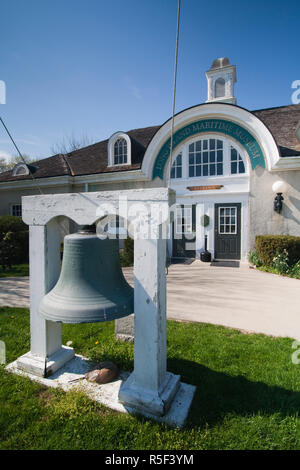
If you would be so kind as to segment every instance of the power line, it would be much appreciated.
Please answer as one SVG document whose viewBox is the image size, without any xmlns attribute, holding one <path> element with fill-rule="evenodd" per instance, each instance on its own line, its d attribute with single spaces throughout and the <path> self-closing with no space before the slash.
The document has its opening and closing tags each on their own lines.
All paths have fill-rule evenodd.
<svg viewBox="0 0 300 470">
<path fill-rule="evenodd" d="M 22 161 L 27 167 L 32 178 L 34 182 L 37 186 L 41 194 L 43 194 L 43 193 L 35 177 L 25 159 L 21 153 L 17 145 L 7 127 L 0 115 L 0 120 L 4 128 L 13 144 L 19 155 Z"/>
</svg>

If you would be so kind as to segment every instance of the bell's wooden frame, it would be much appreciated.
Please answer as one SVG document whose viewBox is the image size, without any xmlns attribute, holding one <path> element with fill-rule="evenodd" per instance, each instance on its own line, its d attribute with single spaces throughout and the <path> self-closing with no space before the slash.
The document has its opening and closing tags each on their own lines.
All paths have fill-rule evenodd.
<svg viewBox="0 0 300 470">
<path fill-rule="evenodd" d="M 161 416 L 166 413 L 180 385 L 180 377 L 166 371 L 166 278 L 165 273 L 166 239 L 163 235 L 163 224 L 168 225 L 168 220 L 158 222 L 152 214 L 168 208 L 175 202 L 175 193 L 167 188 L 148 189 L 34 196 L 22 197 L 23 221 L 29 225 L 30 239 L 30 309 L 31 351 L 17 360 L 18 367 L 30 373 L 44 377 L 52 374 L 74 357 L 74 349 L 62 345 L 61 324 L 45 320 L 39 313 L 39 305 L 43 296 L 49 292 L 57 282 L 60 271 L 60 250 L 62 222 L 68 218 L 80 225 L 92 224 L 99 220 L 99 208 L 106 205 L 115 207 L 115 212 L 118 216 L 120 196 L 126 201 L 128 213 L 135 206 L 143 204 L 146 209 L 141 216 L 143 225 L 149 226 L 149 233 L 155 233 L 156 237 L 135 239 L 134 260 L 134 302 L 135 324 L 134 370 L 120 390 L 119 395 L 120 402 L 139 411 Z"/>
</svg>

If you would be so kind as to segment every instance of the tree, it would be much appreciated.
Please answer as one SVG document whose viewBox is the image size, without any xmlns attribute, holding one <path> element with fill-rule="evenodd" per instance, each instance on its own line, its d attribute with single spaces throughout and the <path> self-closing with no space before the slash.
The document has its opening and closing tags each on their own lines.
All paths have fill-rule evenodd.
<svg viewBox="0 0 300 470">
<path fill-rule="evenodd" d="M 79 138 L 76 138 L 73 134 L 71 135 L 63 138 L 60 142 L 55 144 L 51 146 L 51 152 L 54 154 L 66 154 L 90 145 L 93 143 L 93 139 L 85 135 Z"/>
<path fill-rule="evenodd" d="M 7 167 L 8 164 L 5 158 L 0 158 L 0 173 L 6 171 L 7 171 L 8 168 Z"/>
</svg>

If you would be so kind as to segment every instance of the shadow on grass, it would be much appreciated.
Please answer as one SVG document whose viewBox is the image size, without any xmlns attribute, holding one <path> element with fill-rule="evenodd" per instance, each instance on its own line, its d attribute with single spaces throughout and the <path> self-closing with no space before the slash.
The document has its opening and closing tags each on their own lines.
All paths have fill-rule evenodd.
<svg viewBox="0 0 300 470">
<path fill-rule="evenodd" d="M 179 359 L 168 359 L 168 370 L 180 375 L 183 382 L 189 383 L 197 387 L 186 425 L 186 427 L 191 428 L 206 425 L 214 425 L 222 422 L 225 415 L 232 414 L 241 416 L 262 415 L 271 415 L 275 413 L 279 413 L 285 417 L 298 414 L 300 407 L 300 392 L 291 391 L 278 386 L 270 386 L 261 382 L 257 382 L 251 381 L 242 376 L 233 376 L 220 372 L 215 371 L 200 364 L 185 360 Z M 185 371 L 184 375 L 181 371 Z"/>
</svg>

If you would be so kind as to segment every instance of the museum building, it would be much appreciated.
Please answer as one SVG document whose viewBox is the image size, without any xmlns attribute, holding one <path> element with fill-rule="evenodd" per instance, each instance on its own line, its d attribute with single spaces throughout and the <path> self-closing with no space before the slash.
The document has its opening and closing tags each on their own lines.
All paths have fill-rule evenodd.
<svg viewBox="0 0 300 470">
<path fill-rule="evenodd" d="M 69 153 L 56 155 L 39 161 L 29 166 L 19 162 L 13 170 L 0 174 L 0 215 L 8 214 L 22 216 L 21 196 L 38 194 L 31 172 L 45 194 L 127 189 L 168 186 L 176 192 L 176 210 L 170 227 L 169 254 L 175 258 L 198 258 L 206 245 L 214 259 L 246 260 L 248 252 L 253 249 L 256 235 L 267 234 L 286 234 L 300 236 L 300 104 L 257 110 L 248 110 L 237 105 L 234 90 L 236 79 L 236 68 L 226 57 L 215 60 L 206 74 L 208 85 L 208 97 L 206 102 L 181 111 L 174 116 L 172 142 L 172 164 L 170 169 L 170 155 L 172 118 L 161 125 L 115 133 L 108 139 Z"/>
</svg>

